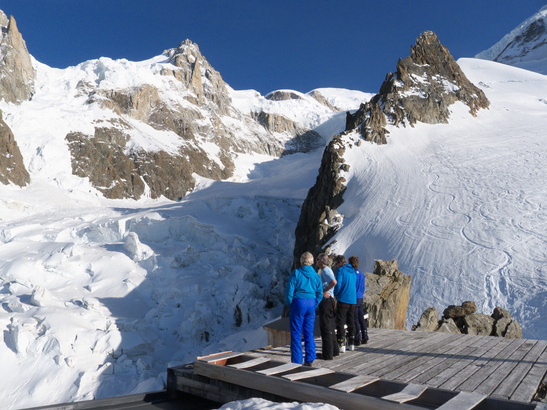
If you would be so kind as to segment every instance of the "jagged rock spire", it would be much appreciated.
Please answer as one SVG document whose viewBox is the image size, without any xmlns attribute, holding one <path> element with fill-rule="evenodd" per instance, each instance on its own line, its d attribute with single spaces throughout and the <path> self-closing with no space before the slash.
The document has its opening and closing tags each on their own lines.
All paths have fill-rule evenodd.
<svg viewBox="0 0 547 410">
<path fill-rule="evenodd" d="M 412 126 L 418 121 L 431 124 L 447 122 L 450 114 L 449 106 L 458 101 L 467 105 L 471 114 L 475 116 L 479 109 L 489 107 L 489 102 L 484 93 L 469 81 L 446 47 L 441 44 L 435 33 L 427 31 L 419 35 L 409 57 L 398 61 L 396 72 L 388 74 L 379 91 L 368 104 L 363 104 L 355 114 L 347 114 L 346 130 L 359 127 L 365 140 L 380 143 L 386 143 L 387 130 L 384 128 L 387 123 L 397 126 L 408 124 Z M 379 117 L 383 112 L 387 121 L 382 121 Z"/>
<path fill-rule="evenodd" d="M 18 103 L 30 99 L 34 91 L 34 69 L 32 65 L 31 58 L 22 36 L 17 27 L 16 21 L 11 15 L 9 19 L 0 9 L 0 99 L 13 103 Z"/>
</svg>

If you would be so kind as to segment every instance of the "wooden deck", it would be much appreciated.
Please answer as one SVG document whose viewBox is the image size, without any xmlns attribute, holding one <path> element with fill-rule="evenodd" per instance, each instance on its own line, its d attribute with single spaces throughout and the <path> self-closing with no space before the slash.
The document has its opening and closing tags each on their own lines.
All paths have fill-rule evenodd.
<svg viewBox="0 0 547 410">
<path fill-rule="evenodd" d="M 428 409 L 451 410 L 547 410 L 545 395 L 547 364 L 547 341 L 516 339 L 443 333 L 401 331 L 381 329 L 369 329 L 369 344 L 356 347 L 354 351 L 342 353 L 333 360 L 325 361 L 319 357 L 311 368 L 290 362 L 290 351 L 288 346 L 260 349 L 249 352 L 225 352 L 198 358 L 191 364 L 168 369 L 168 391 L 188 393 L 220 403 L 254 397 L 260 397 L 273 401 L 303 401 L 329 403 L 345 410 L 373 409 L 377 410 Z M 317 352 L 321 351 L 320 338 L 316 338 Z M 544 392 L 538 395 L 542 385 Z"/>
<path fill-rule="evenodd" d="M 355 351 L 343 353 L 329 362 L 319 358 L 313 363 L 313 367 L 330 369 L 335 371 L 365 376 L 372 376 L 388 381 L 393 381 L 416 385 L 422 385 L 445 390 L 474 393 L 507 400 L 531 403 L 541 384 L 546 382 L 547 364 L 547 341 L 530 340 L 431 332 L 418 332 L 382 329 L 369 329 L 369 343 L 356 347 Z M 250 355 L 263 356 L 283 362 L 290 362 L 290 351 L 288 346 L 249 352 Z M 316 338 L 317 352 L 321 352 L 321 340 Z"/>
</svg>

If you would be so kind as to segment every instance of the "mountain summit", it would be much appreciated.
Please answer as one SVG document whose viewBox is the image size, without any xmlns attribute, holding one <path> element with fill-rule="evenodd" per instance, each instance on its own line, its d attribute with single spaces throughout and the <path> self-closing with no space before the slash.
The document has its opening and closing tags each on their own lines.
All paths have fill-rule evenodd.
<svg viewBox="0 0 547 410">
<path fill-rule="evenodd" d="M 389 124 L 397 126 L 408 124 L 413 126 L 417 121 L 430 124 L 447 123 L 450 113 L 449 106 L 459 101 L 468 106 L 471 114 L 475 116 L 479 109 L 488 107 L 489 103 L 483 92 L 468 80 L 446 47 L 441 44 L 436 34 L 427 30 L 419 36 L 411 50 L 410 56 L 398 61 L 396 72 L 388 74 L 379 91 L 367 104 L 363 104 L 357 112 L 347 116 L 346 127 L 348 131 L 359 127 L 364 140 L 379 143 L 386 143 L 387 130 L 384 125 Z"/>
<path fill-rule="evenodd" d="M 522 68 L 543 74 L 547 74 L 547 6 L 544 6 L 541 10 L 520 24 L 497 43 L 490 48 L 476 55 L 477 58 L 490 60 Z"/>
</svg>

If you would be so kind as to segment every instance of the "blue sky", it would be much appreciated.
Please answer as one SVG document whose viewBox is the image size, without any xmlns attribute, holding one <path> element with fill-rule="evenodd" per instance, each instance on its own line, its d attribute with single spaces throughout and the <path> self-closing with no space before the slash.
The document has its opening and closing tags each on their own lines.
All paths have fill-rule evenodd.
<svg viewBox="0 0 547 410">
<path fill-rule="evenodd" d="M 0 0 L 0 7 L 8 16 L 13 15 L 32 55 L 39 61 L 52 67 L 63 68 L 99 57 L 124 58 L 133 61 L 144 60 L 160 54 L 166 49 L 173 48 L 187 38 L 198 44 L 202 53 L 230 86 L 236 89 L 254 89 L 264 94 L 277 89 L 293 89 L 303 92 L 322 87 L 334 87 L 377 92 L 387 72 L 394 71 L 398 59 L 406 57 L 417 36 L 425 30 L 433 30 L 455 58 L 470 57 L 492 46 L 515 27 L 547 4 L 547 0 L 394 0 L 390 1 L 352 0 L 192 0 Z"/>
</svg>

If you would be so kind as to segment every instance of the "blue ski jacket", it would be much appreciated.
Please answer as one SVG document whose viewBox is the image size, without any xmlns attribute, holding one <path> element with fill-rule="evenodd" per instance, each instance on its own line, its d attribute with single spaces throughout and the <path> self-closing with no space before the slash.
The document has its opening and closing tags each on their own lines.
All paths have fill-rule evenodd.
<svg viewBox="0 0 547 410">
<path fill-rule="evenodd" d="M 286 289 L 286 304 L 290 306 L 293 300 L 298 298 L 305 299 L 316 299 L 316 308 L 322 300 L 323 296 L 322 284 L 320 277 L 311 266 L 303 266 L 291 272 Z"/>
<path fill-rule="evenodd" d="M 351 264 L 347 264 L 339 267 L 336 272 L 336 277 L 337 283 L 334 289 L 334 295 L 338 302 L 350 304 L 357 304 L 356 287 L 356 278 L 355 271 Z"/>
</svg>

